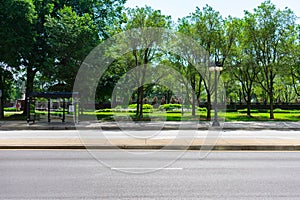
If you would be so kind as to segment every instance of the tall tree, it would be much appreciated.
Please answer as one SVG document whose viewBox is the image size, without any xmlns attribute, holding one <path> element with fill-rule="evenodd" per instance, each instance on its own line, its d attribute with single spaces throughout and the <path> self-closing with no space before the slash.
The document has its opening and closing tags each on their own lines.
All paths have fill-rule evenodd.
<svg viewBox="0 0 300 200">
<path fill-rule="evenodd" d="M 194 39 L 206 50 L 208 56 L 207 57 L 205 63 L 214 63 L 214 61 L 218 61 L 223 65 L 225 61 L 226 55 L 227 42 L 225 38 L 226 33 L 224 27 L 224 22 L 220 13 L 216 11 L 211 7 L 207 5 L 202 10 L 197 7 L 195 12 L 189 16 L 182 19 L 179 26 L 179 30 L 186 34 L 188 33 Z M 203 73 L 205 77 L 202 77 L 203 82 L 207 96 L 207 120 L 211 120 L 211 97 L 213 93 L 214 89 L 214 84 L 212 84 L 212 74 L 206 66 L 206 73 Z"/>
<path fill-rule="evenodd" d="M 1 92 L 0 103 L 0 119 L 4 118 L 4 103 L 8 102 L 8 101 L 12 100 L 13 93 L 15 92 L 13 75 L 10 68 L 6 64 L 2 63 L 0 63 L 0 88 Z"/>
<path fill-rule="evenodd" d="M 244 32 L 245 20 L 236 20 L 234 24 L 236 33 L 237 42 L 233 49 L 228 63 L 229 67 L 227 67 L 227 71 L 232 78 L 238 81 L 241 88 L 241 93 L 247 105 L 247 116 L 251 117 L 251 100 L 253 92 L 253 87 L 258 75 L 260 71 L 259 67 L 256 63 L 254 57 L 253 52 L 249 46 L 250 44 L 245 40 L 244 36 Z"/>
<path fill-rule="evenodd" d="M 260 5 L 258 8 L 254 9 L 254 13 L 246 12 L 245 21 L 246 19 L 246 28 L 245 35 L 247 42 L 253 46 L 252 51 L 256 52 L 255 53 L 255 57 L 257 65 L 261 67 L 261 75 L 259 81 L 263 89 L 268 93 L 270 104 L 270 119 L 274 119 L 274 82 L 275 78 L 278 74 L 278 71 L 285 67 L 284 63 L 284 59 L 285 55 L 284 48 L 291 35 L 293 28 L 295 24 L 295 16 L 290 9 L 281 10 L 277 9 L 275 5 L 268 0 Z"/>
<path fill-rule="evenodd" d="M 194 68 L 196 67 L 192 65 L 202 60 L 201 59 L 196 57 L 200 54 L 192 51 L 198 50 L 197 48 L 193 49 L 189 48 L 191 47 L 186 48 L 182 46 L 179 43 L 178 47 L 180 45 L 180 49 L 183 55 L 183 57 L 177 56 L 178 55 L 173 55 L 174 59 L 170 59 L 175 63 L 174 65 L 179 72 L 190 82 L 185 84 L 190 84 L 192 89 L 191 99 L 192 111 L 192 115 L 195 116 L 196 114 L 196 106 L 199 100 L 201 91 L 201 87 L 203 79 L 202 75 Z M 183 34 L 191 38 L 196 38 L 195 33 L 192 29 L 194 28 L 190 25 L 190 17 L 179 19 L 178 32 Z M 188 61 L 193 61 L 191 60 L 195 61 L 193 64 Z"/>
<path fill-rule="evenodd" d="M 48 21 L 48 25 L 52 23 L 53 26 L 56 18 L 58 23 L 63 22 L 67 25 L 71 25 L 66 18 L 61 16 L 62 14 L 67 15 L 75 22 L 76 17 L 72 19 L 72 12 L 67 12 L 65 6 L 72 7 L 73 11 L 77 14 L 81 22 L 82 27 L 78 27 L 78 22 L 73 28 L 68 29 L 78 30 L 86 28 L 88 26 L 82 24 L 83 23 L 82 19 L 87 19 L 88 14 L 93 21 L 93 26 L 97 26 L 97 35 L 103 38 L 109 37 L 106 32 L 107 28 L 116 17 L 119 17 L 125 1 L 121 0 L 116 1 L 110 0 L 79 0 L 71 1 L 49 0 L 18 0 L 14 1 L 10 0 L 5 0 L 0 3 L 1 11 L 1 25 L 8 28 L 2 29 L 1 30 L 0 36 L 10 33 L 8 40 L 1 40 L 1 47 L 6 47 L 3 49 L 8 49 L 7 46 L 14 46 L 14 48 L 1 56 L 1 61 L 11 65 L 9 62 L 14 58 L 16 62 L 16 66 L 21 66 L 25 69 L 26 85 L 26 93 L 33 91 L 35 77 L 38 72 L 46 72 L 52 67 L 53 59 L 51 56 L 53 48 L 61 52 L 60 48 L 65 48 L 65 43 L 60 45 L 48 43 L 50 42 L 48 41 L 55 42 L 52 36 L 62 34 L 62 32 L 54 34 L 54 29 L 51 30 L 52 35 L 49 35 L 49 25 L 48 27 L 48 31 L 46 25 L 50 15 L 53 20 Z M 75 36 L 73 31 L 63 33 L 64 36 L 70 33 L 70 38 Z M 78 63 L 81 58 L 77 58 Z M 64 9 L 64 12 L 59 11 Z M 81 33 L 85 31 L 87 30 L 82 30 Z M 57 55 L 58 57 L 62 55 Z"/>
<path fill-rule="evenodd" d="M 33 43 L 35 42 L 36 32 L 33 27 L 37 20 L 33 2 L 30 0 L 23 1 L 25 0 L 3 0 L 0 4 L 0 55 L 1 69 L 1 88 L 4 95 L 10 90 L 10 89 L 6 83 L 6 79 L 11 79 L 10 73 L 8 73 L 7 68 L 10 67 L 12 72 L 13 69 L 17 69 L 13 71 L 19 71 L 25 66 L 27 61 L 27 57 L 31 55 L 33 50 Z M 1 104 L 0 116 L 3 117 L 3 104 Z M 1 97 L 1 102 L 3 103 L 5 95 Z"/>
<path fill-rule="evenodd" d="M 136 75 L 135 80 L 137 81 L 138 89 L 137 110 L 136 115 L 140 121 L 143 117 L 143 106 L 144 90 L 144 86 L 148 64 L 152 62 L 157 56 L 158 51 L 155 45 L 154 35 L 148 35 L 147 28 L 150 27 L 171 28 L 171 20 L 170 16 L 166 16 L 161 14 L 160 10 L 154 10 L 148 6 L 143 8 L 128 9 L 127 14 L 127 21 L 125 25 L 123 30 L 131 30 L 136 29 L 136 31 L 131 35 L 132 39 L 131 43 L 132 52 L 131 50 L 131 55 L 133 58 L 130 68 L 137 67 L 141 66 L 141 70 L 136 70 Z"/>
<path fill-rule="evenodd" d="M 298 97 L 300 96 L 300 52 L 300 25 L 299 25 L 295 27 L 294 35 L 291 38 L 291 45 L 290 45 L 286 47 L 286 51 L 289 52 L 287 57 L 286 55 L 285 59 L 286 65 L 290 66 L 290 72 L 292 80 L 292 85 L 294 89 L 294 90 Z"/>
<path fill-rule="evenodd" d="M 57 81 L 59 85 L 65 85 L 61 89 L 64 91 L 72 91 L 74 81 L 78 70 L 82 62 L 91 50 L 91 49 L 97 45 L 98 41 L 96 27 L 89 14 L 85 14 L 79 17 L 71 7 L 66 6 L 59 10 L 56 17 L 49 15 L 46 18 L 45 26 L 47 37 L 46 41 L 49 45 L 48 60 L 52 59 L 51 66 L 41 69 L 42 74 L 52 79 L 53 82 Z"/>
</svg>

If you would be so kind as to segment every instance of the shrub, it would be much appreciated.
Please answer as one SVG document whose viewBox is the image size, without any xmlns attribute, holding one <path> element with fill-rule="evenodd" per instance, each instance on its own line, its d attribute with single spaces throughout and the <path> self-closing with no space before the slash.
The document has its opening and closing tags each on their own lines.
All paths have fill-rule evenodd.
<svg viewBox="0 0 300 200">
<path fill-rule="evenodd" d="M 137 104 L 131 104 L 127 107 L 130 109 L 136 109 L 137 108 Z"/>
<path fill-rule="evenodd" d="M 207 108 L 204 107 L 200 108 L 199 106 L 198 111 L 203 112 L 207 112 Z"/>
<path fill-rule="evenodd" d="M 165 105 L 161 105 L 159 108 L 159 110 L 164 110 L 168 111 L 176 109 L 180 109 L 181 108 L 181 104 L 163 104 Z"/>
<path fill-rule="evenodd" d="M 16 110 L 16 108 L 11 107 L 9 108 L 4 108 L 4 111 L 11 112 L 17 111 Z"/>
<path fill-rule="evenodd" d="M 143 104 L 143 109 L 149 109 L 147 110 L 153 109 L 153 106 L 150 104 Z M 132 104 L 127 107 L 130 109 L 136 109 L 137 108 L 137 104 Z"/>
</svg>

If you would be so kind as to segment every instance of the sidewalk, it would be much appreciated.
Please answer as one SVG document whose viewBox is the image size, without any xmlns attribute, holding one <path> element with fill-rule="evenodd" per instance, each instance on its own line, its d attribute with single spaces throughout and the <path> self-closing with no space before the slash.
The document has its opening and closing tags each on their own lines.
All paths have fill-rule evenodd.
<svg viewBox="0 0 300 200">
<path fill-rule="evenodd" d="M 188 122 L 167 122 L 161 123 L 157 122 L 143 123 L 124 123 L 105 122 L 101 123 L 85 122 L 81 122 L 75 126 L 75 123 L 68 123 L 54 122 L 50 123 L 44 122 L 39 122 L 29 125 L 23 121 L 0 121 L 0 149 L 95 149 L 155 149 L 178 150 L 197 150 L 205 148 L 211 150 L 257 150 L 296 151 L 300 151 L 300 123 L 296 122 L 224 122 L 223 129 L 219 129 L 220 133 L 219 138 L 208 139 L 202 135 L 193 139 L 189 138 L 185 139 L 172 138 L 164 136 L 158 138 L 152 137 L 144 139 L 125 137 L 119 137 L 114 133 L 119 132 L 120 128 L 124 130 L 136 130 L 137 134 L 141 130 L 161 130 L 176 131 L 182 124 L 184 128 L 180 129 L 188 133 L 196 129 L 190 127 Z M 102 130 L 106 131 L 108 137 L 92 137 L 87 140 L 80 137 L 77 130 Z M 200 134 L 211 128 L 211 123 L 207 122 L 200 122 L 197 127 Z M 260 133 L 266 133 L 265 136 L 260 137 Z M 234 136 L 227 134 L 234 131 Z M 23 130 L 21 133 L 17 130 Z M 281 136 L 284 132 L 284 137 Z"/>
<path fill-rule="evenodd" d="M 167 130 L 186 129 L 196 129 L 193 127 L 189 127 L 188 122 L 180 122 L 182 121 L 175 122 L 171 121 L 161 122 L 147 122 L 137 123 L 131 122 L 127 123 L 107 122 L 88 122 L 86 121 L 75 124 L 71 122 L 67 122 L 63 123 L 58 121 L 49 123 L 44 121 L 38 121 L 29 125 L 24 121 L 0 121 L 0 130 L 65 130 L 88 129 L 118 130 L 126 125 L 126 128 L 146 130 L 157 129 Z M 300 122 L 287 122 L 269 121 L 263 122 L 227 122 L 221 123 L 221 129 L 226 130 L 300 130 Z M 198 130 L 206 130 L 212 127 L 211 126 L 212 122 L 200 121 L 197 126 Z"/>
</svg>

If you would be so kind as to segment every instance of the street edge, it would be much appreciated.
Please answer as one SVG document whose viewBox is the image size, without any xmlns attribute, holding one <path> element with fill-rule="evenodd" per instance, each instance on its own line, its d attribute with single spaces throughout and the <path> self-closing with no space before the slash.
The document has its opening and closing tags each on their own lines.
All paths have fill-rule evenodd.
<svg viewBox="0 0 300 200">
<path fill-rule="evenodd" d="M 72 146 L 62 145 L 54 145 L 56 146 L 46 145 L 41 146 L 35 145 L 13 145 L 9 146 L 0 146 L 0 150 L 9 149 L 28 149 L 26 150 L 34 149 L 39 150 L 37 149 L 44 150 L 67 149 L 74 150 L 78 149 L 97 150 L 114 150 L 118 149 L 139 150 L 195 150 L 201 150 L 206 151 L 204 150 L 221 151 L 300 151 L 300 145 L 217 145 L 211 148 L 210 146 L 205 146 L 197 145 L 189 146 L 175 145 L 171 146 L 155 145 L 124 145 L 110 146 L 106 145 L 102 146 L 88 146 L 76 145 Z"/>
</svg>

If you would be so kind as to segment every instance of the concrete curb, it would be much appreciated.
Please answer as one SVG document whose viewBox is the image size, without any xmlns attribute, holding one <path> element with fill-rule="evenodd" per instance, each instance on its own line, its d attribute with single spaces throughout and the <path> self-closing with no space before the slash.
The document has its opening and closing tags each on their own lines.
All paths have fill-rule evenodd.
<svg viewBox="0 0 300 200">
<path fill-rule="evenodd" d="M 170 146 L 156 145 L 128 145 L 106 146 L 90 146 L 88 147 L 79 145 L 75 146 L 61 145 L 54 145 L 56 146 L 46 145 L 41 146 L 35 145 L 15 145 L 11 146 L 0 146 L 0 149 L 4 150 L 5 149 L 13 149 L 18 150 L 16 149 L 28 150 L 32 149 L 39 150 L 46 150 L 65 149 L 76 150 L 80 149 L 101 150 L 114 150 L 118 149 L 129 150 L 136 150 L 140 149 L 145 150 L 199 150 L 203 149 L 203 151 L 207 150 L 218 151 L 300 151 L 300 145 L 233 145 L 217 145 L 211 148 L 210 146 L 203 146 L 199 145 L 189 146 L 188 147 L 179 145 Z"/>
<path fill-rule="evenodd" d="M 120 130 L 119 124 L 113 122 L 105 123 L 107 122 L 102 123 L 94 122 L 74 124 L 75 123 L 37 123 L 28 125 L 22 121 L 0 121 L 0 130 L 93 130 L 97 129 L 110 130 Z M 300 123 L 294 122 L 226 122 L 218 129 L 229 130 L 283 130 L 300 131 Z M 145 126 L 131 126 L 130 123 L 125 125 L 127 130 L 127 128 L 130 128 L 133 130 L 176 130 L 180 128 L 182 130 L 195 130 L 194 124 L 191 128 L 188 123 L 183 122 L 184 126 L 180 126 L 180 124 L 171 122 L 163 125 L 163 126 L 155 124 L 148 124 Z M 212 128 L 209 122 L 198 123 L 198 130 L 207 130 Z"/>
<path fill-rule="evenodd" d="M 69 126 L 63 127 L 58 127 L 52 126 L 44 127 L 40 126 L 18 127 L 8 127 L 2 126 L 1 128 L 0 126 L 0 130 L 6 131 L 15 130 L 100 130 L 98 129 L 106 130 L 121 130 L 121 128 L 119 127 L 114 127 L 110 126 L 104 127 L 106 126 L 100 127 L 67 127 Z M 223 130 L 233 130 L 231 131 L 238 130 L 254 130 L 252 131 L 258 130 L 256 131 L 265 130 L 269 130 L 288 131 L 286 130 L 295 131 L 300 131 L 300 127 L 280 127 L 282 128 L 276 127 L 224 127 L 218 129 Z M 147 127 L 145 128 L 133 128 L 130 130 L 158 130 L 157 127 Z M 177 130 L 180 128 L 176 127 L 164 127 L 160 130 Z M 206 130 L 211 129 L 211 127 L 198 127 L 197 130 Z M 184 127 L 186 128 L 182 128 L 179 130 L 194 130 L 196 129 L 192 128 Z"/>
</svg>

